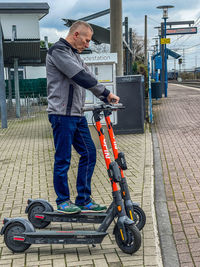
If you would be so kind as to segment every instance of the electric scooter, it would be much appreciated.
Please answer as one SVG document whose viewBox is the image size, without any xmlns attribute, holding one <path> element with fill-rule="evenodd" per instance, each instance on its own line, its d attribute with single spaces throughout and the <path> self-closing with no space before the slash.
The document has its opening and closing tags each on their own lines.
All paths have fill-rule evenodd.
<svg viewBox="0 0 200 267">
<path fill-rule="evenodd" d="M 119 184 L 121 189 L 122 197 L 124 201 L 125 209 L 128 216 L 135 224 L 139 230 L 142 230 L 146 222 L 146 216 L 144 212 L 140 206 L 136 203 L 131 201 L 130 195 L 126 179 L 122 171 L 127 169 L 125 157 L 123 152 L 118 153 L 117 145 L 114 134 L 110 117 L 115 106 L 102 104 L 97 104 L 84 107 L 84 111 L 93 111 L 93 117 L 95 121 L 96 125 L 93 126 L 97 129 L 97 125 L 101 118 L 101 112 L 103 111 L 111 144 L 115 160 L 119 166 L 121 173 L 122 178 Z M 35 228 L 43 229 L 51 223 L 49 222 L 55 222 L 92 223 L 98 224 L 102 223 L 106 216 L 107 216 L 107 212 L 102 213 L 102 212 L 97 213 L 95 212 L 83 212 L 76 214 L 64 214 L 54 210 L 51 204 L 47 201 L 43 199 L 28 199 L 28 204 L 25 211 L 28 215 L 28 218 Z M 121 104 L 117 106 L 119 110 L 124 108 Z M 101 135 L 105 135 L 104 134 L 101 127 Z M 99 137 L 100 135 L 99 131 L 98 133 Z"/>
<path fill-rule="evenodd" d="M 96 124 L 104 156 L 106 163 L 106 165 L 112 188 L 113 201 L 110 205 L 106 213 L 106 216 L 96 231 L 76 231 L 72 230 L 68 231 L 36 231 L 31 222 L 23 218 L 12 218 L 14 219 L 4 218 L 4 225 L 1 230 L 1 235 L 4 235 L 4 241 L 9 249 L 14 252 L 23 252 L 29 248 L 31 244 L 91 244 L 93 245 L 102 242 L 103 238 L 107 235 L 107 229 L 116 217 L 117 221 L 114 227 L 113 233 L 114 233 L 116 242 L 119 247 L 124 253 L 131 254 L 135 253 L 141 247 L 141 235 L 138 229 L 132 220 L 127 216 L 122 197 L 121 192 L 118 187 L 118 185 L 121 180 L 121 173 L 118 165 L 115 161 L 111 162 L 109 152 L 107 147 L 103 130 L 100 120 L 95 123 Z M 114 105 L 116 110 L 121 105 Z"/>
<path fill-rule="evenodd" d="M 123 170 L 127 170 L 127 166 L 124 153 L 122 152 L 118 152 L 117 142 L 116 141 L 111 121 L 110 116 L 112 113 L 112 109 L 107 108 L 109 109 L 104 109 L 104 115 L 110 140 L 115 160 L 118 164 L 121 172 L 121 181 L 119 182 L 121 190 L 122 197 L 124 201 L 126 212 L 129 218 L 134 221 L 139 230 L 142 230 L 146 222 L 146 217 L 145 213 L 138 203 L 132 202 L 129 191 L 127 181 L 124 175 Z"/>
</svg>

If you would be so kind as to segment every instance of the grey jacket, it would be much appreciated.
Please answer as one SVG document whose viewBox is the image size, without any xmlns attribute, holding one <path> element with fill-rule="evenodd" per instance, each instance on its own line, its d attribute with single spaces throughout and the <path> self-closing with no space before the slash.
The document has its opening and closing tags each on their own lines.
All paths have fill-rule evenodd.
<svg viewBox="0 0 200 267">
<path fill-rule="evenodd" d="M 97 97 L 101 99 L 105 98 L 109 95 L 110 91 L 106 89 L 104 85 L 98 82 L 94 76 L 90 71 L 76 50 L 64 39 L 60 38 L 61 39 L 57 42 L 49 49 L 46 60 L 47 80 L 47 84 L 48 108 L 47 110 L 49 114 L 55 114 L 73 116 L 82 116 L 83 114 L 81 110 L 85 103 L 86 93 L 85 89 L 89 90 Z"/>
</svg>

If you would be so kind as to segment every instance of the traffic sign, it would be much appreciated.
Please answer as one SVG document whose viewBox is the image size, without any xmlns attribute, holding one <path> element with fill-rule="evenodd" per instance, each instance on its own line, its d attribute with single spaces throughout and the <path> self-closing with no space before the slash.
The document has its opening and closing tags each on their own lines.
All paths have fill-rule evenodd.
<svg viewBox="0 0 200 267">
<path fill-rule="evenodd" d="M 170 38 L 161 38 L 161 44 L 170 44 Z"/>
</svg>

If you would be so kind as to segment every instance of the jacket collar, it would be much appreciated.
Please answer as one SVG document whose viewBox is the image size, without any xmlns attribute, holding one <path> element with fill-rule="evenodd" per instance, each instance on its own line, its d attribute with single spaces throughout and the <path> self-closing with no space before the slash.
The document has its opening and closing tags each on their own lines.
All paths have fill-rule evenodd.
<svg viewBox="0 0 200 267">
<path fill-rule="evenodd" d="M 74 53 L 78 53 L 78 50 L 73 47 L 72 46 L 72 45 L 63 38 L 60 38 L 59 41 L 60 41 L 66 45 L 67 46 L 71 48 Z"/>
</svg>

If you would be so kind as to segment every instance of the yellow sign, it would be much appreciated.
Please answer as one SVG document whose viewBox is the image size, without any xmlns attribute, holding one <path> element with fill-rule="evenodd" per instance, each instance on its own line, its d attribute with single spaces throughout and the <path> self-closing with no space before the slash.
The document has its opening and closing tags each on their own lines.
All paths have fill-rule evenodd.
<svg viewBox="0 0 200 267">
<path fill-rule="evenodd" d="M 161 38 L 161 44 L 170 44 L 170 38 Z"/>
</svg>

